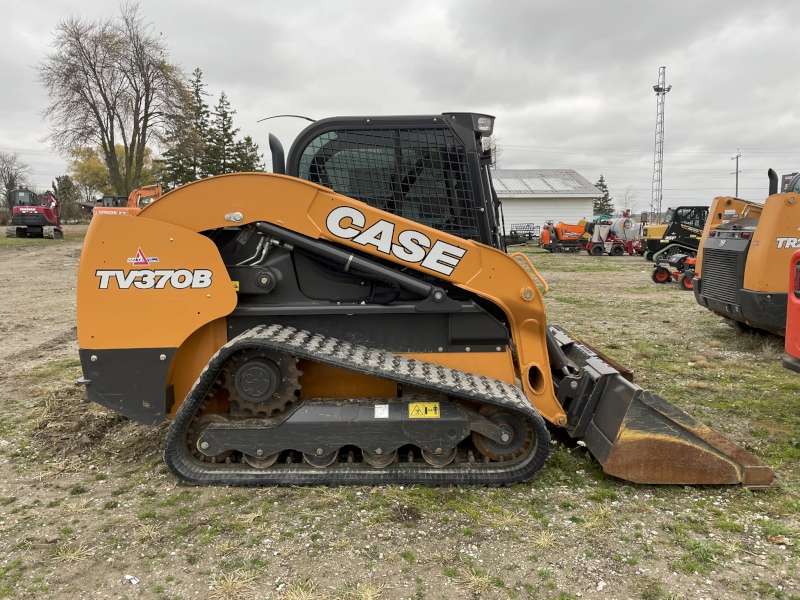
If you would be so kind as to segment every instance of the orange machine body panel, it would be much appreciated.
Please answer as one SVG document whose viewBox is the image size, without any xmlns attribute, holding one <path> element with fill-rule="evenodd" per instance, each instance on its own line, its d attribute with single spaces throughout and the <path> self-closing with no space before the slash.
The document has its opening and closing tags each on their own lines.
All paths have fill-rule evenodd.
<svg viewBox="0 0 800 600">
<path fill-rule="evenodd" d="M 705 224 L 698 251 L 695 272 L 699 277 L 702 269 L 702 260 L 703 248 L 711 230 L 732 220 L 726 216 L 726 212 L 730 218 L 734 214 L 736 219 L 741 218 L 754 217 L 760 215 L 765 205 L 761 204 L 742 200 L 732 197 L 715 197 L 710 207 L 708 218 Z"/>
<path fill-rule="evenodd" d="M 554 229 L 557 239 L 561 241 L 577 240 L 584 236 L 588 237 L 585 231 L 585 221 L 578 224 L 566 224 L 562 222 L 557 223 L 554 227 Z"/>
<path fill-rule="evenodd" d="M 79 338 L 82 349 L 101 343 L 108 347 L 180 347 L 191 334 L 213 320 L 231 313 L 236 304 L 236 295 L 214 244 L 198 232 L 265 221 L 313 239 L 323 239 L 449 281 L 492 302 L 505 313 L 517 353 L 511 369 L 506 355 L 501 368 L 477 365 L 480 361 L 465 353 L 435 354 L 418 357 L 463 370 L 485 369 L 487 375 L 501 379 L 519 378 L 528 397 L 546 419 L 562 425 L 566 422 L 562 407 L 554 395 L 546 342 L 546 318 L 543 300 L 534 279 L 519 263 L 502 251 L 439 231 L 370 206 L 317 185 L 288 176 L 269 174 L 235 174 L 211 178 L 186 185 L 163 196 L 132 219 L 116 219 L 100 216 L 92 224 L 86 239 L 88 260 L 82 262 L 79 278 Z M 94 271 L 101 268 L 123 268 L 140 246 L 174 268 L 213 270 L 214 276 L 209 290 L 169 290 L 163 297 L 154 293 L 166 290 L 98 290 Z M 216 342 L 197 341 L 203 347 L 212 347 Z M 103 331 L 101 324 L 113 321 L 110 330 Z M 181 402 L 181 392 L 176 388 L 175 403 Z"/>
</svg>

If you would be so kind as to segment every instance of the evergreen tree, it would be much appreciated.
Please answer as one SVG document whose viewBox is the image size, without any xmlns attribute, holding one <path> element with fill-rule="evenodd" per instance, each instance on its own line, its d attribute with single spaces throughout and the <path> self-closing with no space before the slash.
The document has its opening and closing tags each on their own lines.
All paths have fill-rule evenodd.
<svg viewBox="0 0 800 600">
<path fill-rule="evenodd" d="M 594 199 L 594 207 L 593 209 L 595 214 L 601 214 L 614 215 L 614 206 L 612 202 L 612 199 L 609 195 L 608 187 L 602 174 L 599 179 L 594 185 L 603 193 L 603 195 Z"/>
<path fill-rule="evenodd" d="M 80 215 L 80 210 L 77 203 L 81 200 L 81 194 L 75 183 L 69 175 L 57 176 L 51 185 L 53 193 L 59 201 L 61 205 L 62 219 L 77 219 Z"/>
<path fill-rule="evenodd" d="M 247 172 L 264 171 L 264 166 L 262 162 L 263 156 L 259 154 L 259 146 L 254 142 L 250 136 L 246 136 L 244 139 L 236 144 L 236 163 L 233 171 L 238 172 Z"/>
<path fill-rule="evenodd" d="M 240 130 L 233 127 L 233 116 L 237 111 L 230 109 L 230 104 L 224 91 L 220 95 L 219 101 L 213 112 L 213 120 L 208 131 L 204 165 L 204 171 L 209 175 L 217 175 L 234 172 L 237 165 L 237 149 L 236 135 Z"/>
<path fill-rule="evenodd" d="M 206 85 L 202 80 L 203 73 L 198 67 L 191 75 L 185 100 L 184 114 L 168 138 L 164 155 L 163 184 L 169 189 L 197 180 L 205 176 L 203 169 L 209 132 L 210 109 L 204 98 L 209 95 L 205 90 Z"/>
</svg>

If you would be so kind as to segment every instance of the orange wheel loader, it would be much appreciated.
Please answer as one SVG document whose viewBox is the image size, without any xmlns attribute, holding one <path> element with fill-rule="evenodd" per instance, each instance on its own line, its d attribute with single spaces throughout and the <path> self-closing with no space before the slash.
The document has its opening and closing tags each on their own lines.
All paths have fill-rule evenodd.
<svg viewBox="0 0 800 600">
<path fill-rule="evenodd" d="M 470 113 L 446 113 L 441 115 L 331 118 L 315 122 L 298 136 L 285 159 L 279 141 L 271 135 L 274 174 L 254 173 L 218 176 L 177 188 L 129 219 L 97 214 L 87 232 L 79 269 L 78 323 L 82 379 L 90 399 L 144 424 L 170 422 L 164 443 L 164 460 L 175 475 L 192 484 L 255 485 L 510 484 L 531 478 L 546 464 L 550 445 L 549 425 L 583 441 L 607 473 L 639 483 L 772 485 L 773 472 L 767 465 L 661 398 L 638 387 L 624 369 L 547 320 L 542 295 L 548 286 L 525 255 L 505 253 L 486 140 L 493 130 L 494 117 Z"/>
</svg>

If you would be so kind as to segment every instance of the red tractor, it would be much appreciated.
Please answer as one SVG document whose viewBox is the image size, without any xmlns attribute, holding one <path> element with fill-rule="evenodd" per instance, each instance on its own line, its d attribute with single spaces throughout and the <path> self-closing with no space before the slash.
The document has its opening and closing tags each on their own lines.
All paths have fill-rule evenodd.
<svg viewBox="0 0 800 600">
<path fill-rule="evenodd" d="M 60 215 L 60 203 L 50 190 L 41 195 L 41 196 L 27 189 L 20 188 L 10 191 L 10 204 L 13 208 L 11 225 L 6 228 L 6 237 L 42 237 L 52 239 L 63 239 Z"/>
</svg>

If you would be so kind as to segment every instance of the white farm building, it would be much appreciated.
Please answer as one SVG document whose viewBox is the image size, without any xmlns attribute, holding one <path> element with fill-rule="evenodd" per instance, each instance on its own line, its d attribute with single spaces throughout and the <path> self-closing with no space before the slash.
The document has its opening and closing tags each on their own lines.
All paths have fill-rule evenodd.
<svg viewBox="0 0 800 600">
<path fill-rule="evenodd" d="M 509 233 L 513 224 L 532 223 L 540 227 L 547 221 L 570 223 L 576 223 L 581 220 L 591 221 L 593 217 L 593 199 L 602 196 L 602 192 L 576 171 L 569 169 L 495 169 L 491 172 L 495 191 L 502 204 L 505 227 L 505 233 Z"/>
</svg>

